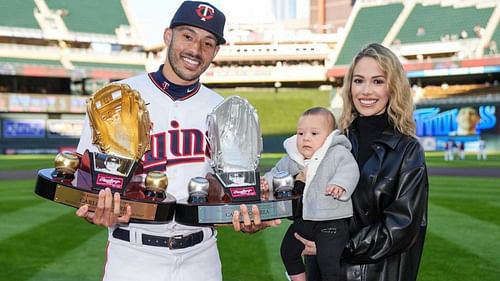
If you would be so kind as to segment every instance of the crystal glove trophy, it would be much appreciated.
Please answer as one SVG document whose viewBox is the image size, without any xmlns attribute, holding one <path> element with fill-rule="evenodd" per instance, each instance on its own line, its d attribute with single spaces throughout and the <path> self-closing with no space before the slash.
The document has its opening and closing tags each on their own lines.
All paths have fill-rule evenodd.
<svg viewBox="0 0 500 281">
<path fill-rule="evenodd" d="M 257 169 L 262 151 L 262 138 L 257 114 L 255 110 L 246 100 L 236 96 L 231 96 L 217 106 L 209 116 L 207 120 L 208 126 L 208 141 L 211 154 L 212 157 L 210 163 L 214 171 L 215 176 L 219 181 L 224 191 L 228 196 L 231 202 L 243 202 L 256 201 L 260 199 L 260 187 L 259 174 Z"/>
<path fill-rule="evenodd" d="M 286 217 L 291 217 L 295 214 L 300 196 L 284 196 L 277 198 L 273 195 L 261 193 L 258 167 L 263 147 L 261 131 L 256 111 L 248 101 L 238 96 L 230 96 L 213 109 L 206 119 L 208 128 L 207 137 L 211 158 L 210 162 L 213 172 L 206 175 L 202 179 L 194 178 L 190 181 L 188 189 L 190 196 L 187 203 L 177 202 L 176 211 L 176 221 L 184 224 L 195 225 L 227 224 L 232 222 L 232 213 L 240 208 L 240 204 L 256 204 L 259 208 L 262 221 Z"/>
</svg>

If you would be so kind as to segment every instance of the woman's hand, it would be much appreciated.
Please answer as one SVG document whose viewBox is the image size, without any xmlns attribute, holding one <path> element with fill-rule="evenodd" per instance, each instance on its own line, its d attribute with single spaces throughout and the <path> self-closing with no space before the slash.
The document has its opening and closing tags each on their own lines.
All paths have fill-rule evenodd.
<svg viewBox="0 0 500 281">
<path fill-rule="evenodd" d="M 111 227 L 117 224 L 128 223 L 132 214 L 131 206 L 127 205 L 126 208 L 126 213 L 122 216 L 120 216 L 120 194 L 116 192 L 112 194 L 110 189 L 106 188 L 105 190 L 101 190 L 99 191 L 97 207 L 95 212 L 89 212 L 89 207 L 87 204 L 82 206 L 76 211 L 76 215 L 85 219 L 89 222 L 94 224 L 103 226 L 107 227 Z"/>
<path fill-rule="evenodd" d="M 306 239 L 302 237 L 297 233 L 294 233 L 295 238 L 301 242 L 305 247 L 301 254 L 302 256 L 309 255 L 316 255 L 316 245 L 314 241 L 311 241 Z"/>
<path fill-rule="evenodd" d="M 269 221 L 262 222 L 260 216 L 260 211 L 256 205 L 252 205 L 253 222 L 250 218 L 247 206 L 245 204 L 241 204 L 240 209 L 233 212 L 232 222 L 234 230 L 238 232 L 240 231 L 246 233 L 255 233 L 259 231 L 264 228 L 277 226 L 281 224 L 281 220 L 277 219 Z M 243 219 L 243 222 L 240 222 L 241 218 Z"/>
</svg>

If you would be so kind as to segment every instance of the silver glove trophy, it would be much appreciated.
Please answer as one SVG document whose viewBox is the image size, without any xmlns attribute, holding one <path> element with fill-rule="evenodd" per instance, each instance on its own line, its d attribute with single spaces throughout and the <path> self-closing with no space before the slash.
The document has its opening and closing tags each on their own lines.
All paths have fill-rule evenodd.
<svg viewBox="0 0 500 281">
<path fill-rule="evenodd" d="M 232 96 L 227 98 L 213 110 L 207 119 L 208 127 L 208 139 L 211 155 L 211 159 L 210 163 L 215 172 L 216 177 L 222 186 L 226 194 L 232 202 L 241 202 L 256 201 L 260 200 L 260 178 L 257 170 L 262 150 L 262 137 L 257 115 L 255 110 L 248 101 L 237 96 Z"/>
<path fill-rule="evenodd" d="M 208 130 L 207 139 L 211 156 L 210 163 L 213 169 L 213 173 L 209 173 L 203 177 L 194 177 L 188 184 L 189 199 L 185 202 L 177 201 L 175 218 L 178 223 L 189 225 L 231 224 L 234 211 L 240 210 L 240 204 L 250 202 L 259 208 L 261 221 L 270 220 L 278 218 L 292 217 L 299 212 L 300 196 L 284 196 L 278 198 L 271 194 L 265 192 L 261 194 L 259 173 L 257 170 L 263 146 L 261 133 L 257 115 L 255 109 L 245 100 L 235 95 L 227 98 L 214 109 L 207 119 Z M 279 190 L 291 190 L 291 187 L 283 187 Z M 253 217 L 253 213 L 250 212 L 249 216 Z"/>
</svg>

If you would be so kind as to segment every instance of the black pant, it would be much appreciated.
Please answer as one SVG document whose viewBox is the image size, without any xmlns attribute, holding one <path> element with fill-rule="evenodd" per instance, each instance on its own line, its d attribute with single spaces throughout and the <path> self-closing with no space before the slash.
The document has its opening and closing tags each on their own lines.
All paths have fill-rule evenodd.
<svg viewBox="0 0 500 281">
<path fill-rule="evenodd" d="M 349 239 L 348 223 L 348 219 L 344 219 L 325 221 L 305 221 L 301 218 L 297 218 L 289 228 L 284 237 L 281 246 L 281 256 L 286 269 L 289 275 L 294 275 L 305 272 L 305 267 L 301 256 L 304 246 L 301 242 L 294 237 L 294 233 L 296 232 L 306 239 L 315 241 L 316 245 L 317 253 L 316 257 L 308 258 L 308 268 L 307 273 L 308 281 L 314 281 L 320 277 L 325 281 L 337 280 L 345 281 L 345 274 L 340 265 L 340 261 L 342 253 Z"/>
</svg>

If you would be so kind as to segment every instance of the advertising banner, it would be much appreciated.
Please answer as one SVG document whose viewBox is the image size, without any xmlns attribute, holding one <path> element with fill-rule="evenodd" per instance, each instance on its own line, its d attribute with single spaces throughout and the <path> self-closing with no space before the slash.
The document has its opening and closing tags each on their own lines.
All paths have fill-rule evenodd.
<svg viewBox="0 0 500 281">
<path fill-rule="evenodd" d="M 29 119 L 21 120 L 14 120 L 8 119 L 3 121 L 3 127 L 2 125 L 3 133 L 3 138 L 45 138 L 45 120 L 33 120 Z"/>
<path fill-rule="evenodd" d="M 83 96 L 55 95 L 27 94 L 20 94 L 8 93 L 10 94 L 5 94 L 0 97 L 0 112 L 52 112 L 59 113 L 63 112 L 76 113 L 85 113 L 86 103 L 87 97 Z"/>
<path fill-rule="evenodd" d="M 50 138 L 78 138 L 81 134 L 83 127 L 84 120 L 52 120 L 48 119 L 47 122 L 47 136 Z"/>
</svg>

